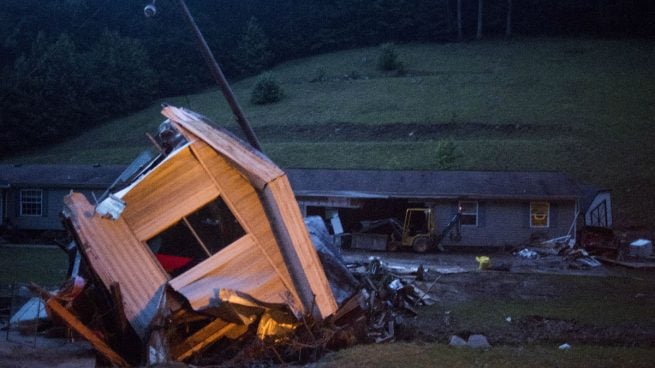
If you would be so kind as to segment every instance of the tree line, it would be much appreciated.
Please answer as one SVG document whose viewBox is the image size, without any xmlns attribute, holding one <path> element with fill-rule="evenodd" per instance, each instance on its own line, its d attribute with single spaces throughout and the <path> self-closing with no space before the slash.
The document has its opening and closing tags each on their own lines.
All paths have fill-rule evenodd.
<svg viewBox="0 0 655 368">
<path fill-rule="evenodd" d="M 180 14 L 176 0 L 158 0 L 156 16 L 147 18 L 142 12 L 147 0 L 3 0 L 0 6 L 0 140 L 0 155 L 6 155 L 31 146 L 56 141 L 75 134 L 105 120 L 143 108 L 155 98 L 192 92 L 213 85 L 198 52 L 192 35 Z M 647 0 L 316 0 L 186 0 L 187 4 L 228 77 L 233 79 L 260 73 L 276 63 L 294 58 L 343 49 L 392 42 L 461 42 L 488 37 L 509 37 L 513 35 L 580 35 L 610 37 L 653 37 L 655 4 Z"/>
</svg>

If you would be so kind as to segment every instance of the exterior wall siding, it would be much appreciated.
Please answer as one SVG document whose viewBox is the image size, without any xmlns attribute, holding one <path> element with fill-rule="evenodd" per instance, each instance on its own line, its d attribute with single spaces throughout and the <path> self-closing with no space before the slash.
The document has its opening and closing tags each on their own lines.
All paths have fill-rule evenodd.
<svg viewBox="0 0 655 368">
<path fill-rule="evenodd" d="M 48 189 L 32 187 L 28 188 L 10 188 L 6 197 L 7 202 L 5 208 L 7 211 L 6 218 L 15 228 L 23 230 L 64 230 L 60 217 L 63 206 L 63 197 L 70 193 L 71 189 Z M 43 212 L 41 216 L 20 216 L 20 189 L 39 189 L 43 191 L 42 204 L 42 210 Z M 82 191 L 88 198 L 93 198 L 90 190 Z M 100 195 L 99 191 L 95 191 L 96 195 Z"/>
<path fill-rule="evenodd" d="M 531 201 L 487 201 L 478 201 L 479 208 L 478 213 L 478 225 L 461 226 L 461 233 L 462 237 L 460 241 L 455 241 L 446 236 L 441 243 L 447 246 L 519 246 L 527 244 L 532 236 L 551 238 L 567 235 L 575 215 L 575 201 L 564 201 L 550 202 L 550 213 L 549 226 L 545 228 L 536 228 L 530 227 L 529 207 Z M 433 205 L 436 214 L 435 219 L 438 232 L 445 228 L 457 211 L 457 202 L 440 202 Z"/>
</svg>

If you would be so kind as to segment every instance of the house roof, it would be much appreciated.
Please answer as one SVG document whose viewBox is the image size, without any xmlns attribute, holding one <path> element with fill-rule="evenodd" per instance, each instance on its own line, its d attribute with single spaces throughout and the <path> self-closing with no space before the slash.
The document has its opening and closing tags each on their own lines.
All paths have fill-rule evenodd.
<svg viewBox="0 0 655 368">
<path fill-rule="evenodd" d="M 0 166 L 0 188 L 4 182 L 10 186 L 29 186 L 79 188 L 90 188 L 107 187 L 112 184 L 125 168 L 125 165 L 41 165 L 31 164 L 17 165 L 5 164 Z"/>
<path fill-rule="evenodd" d="M 285 170 L 296 195 L 305 196 L 327 196 L 361 198 L 512 198 L 574 199 L 584 196 L 587 186 L 581 185 L 565 173 L 553 171 L 440 171 L 390 170 L 296 169 Z M 117 179 L 126 166 L 122 165 L 0 165 L 0 188 L 10 186 L 34 186 L 90 188 L 107 187 Z"/>
<path fill-rule="evenodd" d="M 576 199 L 582 194 L 576 181 L 565 173 L 550 171 L 411 171 L 365 170 L 303 169 L 288 169 L 287 173 L 296 194 L 303 196 L 333 196 L 357 198 L 486 198 L 548 199 Z"/>
</svg>

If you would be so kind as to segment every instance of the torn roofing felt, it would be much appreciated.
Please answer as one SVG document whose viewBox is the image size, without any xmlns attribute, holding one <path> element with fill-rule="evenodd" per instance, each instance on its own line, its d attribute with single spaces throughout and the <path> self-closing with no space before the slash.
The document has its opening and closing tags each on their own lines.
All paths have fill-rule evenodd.
<svg viewBox="0 0 655 368">
<path fill-rule="evenodd" d="M 266 305 L 286 305 L 295 316 L 309 314 L 320 320 L 335 312 L 337 305 L 319 258 L 312 244 L 286 174 L 262 154 L 223 129 L 208 124 L 205 118 L 188 110 L 167 106 L 162 111 L 172 125 L 185 139 L 129 184 L 105 199 L 122 202 L 117 213 L 104 217 L 80 193 L 72 193 L 65 198 L 64 217 L 69 224 L 89 265 L 106 287 L 118 282 L 122 290 L 125 315 L 137 333 L 143 340 L 154 317 L 162 307 L 167 286 L 181 294 L 195 311 L 208 311 L 220 304 L 221 295 L 235 295 L 230 290 Z"/>
</svg>

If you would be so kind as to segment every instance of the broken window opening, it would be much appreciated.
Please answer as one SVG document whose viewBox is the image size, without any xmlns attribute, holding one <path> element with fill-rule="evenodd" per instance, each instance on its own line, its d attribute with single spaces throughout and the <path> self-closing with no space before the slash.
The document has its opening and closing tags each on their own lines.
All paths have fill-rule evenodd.
<svg viewBox="0 0 655 368">
<path fill-rule="evenodd" d="M 155 255 L 166 272 L 174 277 L 180 274 L 218 252 L 243 236 L 245 232 L 235 217 L 221 198 L 218 197 L 193 213 L 183 218 L 171 227 L 147 241 L 148 246 Z"/>
</svg>

